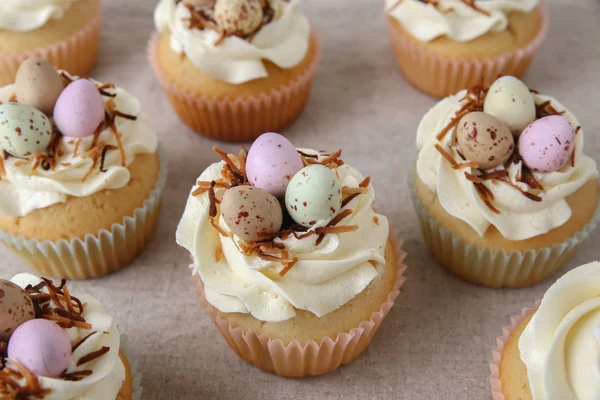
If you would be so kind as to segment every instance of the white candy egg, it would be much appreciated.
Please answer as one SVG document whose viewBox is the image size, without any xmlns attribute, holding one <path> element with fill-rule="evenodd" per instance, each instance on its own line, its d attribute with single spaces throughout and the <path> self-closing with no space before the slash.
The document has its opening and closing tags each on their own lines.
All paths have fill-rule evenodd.
<svg viewBox="0 0 600 400">
<path fill-rule="evenodd" d="M 484 112 L 497 118 L 508 126 L 514 136 L 518 136 L 529 124 L 535 120 L 536 114 L 536 109 L 533 97 L 527 86 L 520 80 L 512 76 L 505 76 L 496 80 L 490 87 L 484 102 Z"/>
</svg>

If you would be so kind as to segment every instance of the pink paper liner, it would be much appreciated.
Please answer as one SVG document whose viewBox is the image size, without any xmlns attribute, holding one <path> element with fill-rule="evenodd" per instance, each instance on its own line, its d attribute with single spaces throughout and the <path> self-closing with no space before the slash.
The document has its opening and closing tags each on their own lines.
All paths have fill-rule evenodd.
<svg viewBox="0 0 600 400">
<path fill-rule="evenodd" d="M 305 107 L 309 97 L 313 78 L 320 60 L 321 48 L 318 36 L 312 28 L 311 39 L 315 46 L 315 53 L 312 61 L 303 73 L 278 89 L 262 93 L 256 96 L 229 98 L 209 98 L 193 93 L 186 89 L 179 87 L 168 77 L 163 73 L 159 63 L 157 50 L 161 34 L 155 31 L 148 44 L 148 57 L 154 72 L 180 119 L 189 127 L 201 135 L 214 139 L 234 142 L 251 141 L 265 132 L 272 131 L 281 131 L 295 121 L 300 115 Z"/>
<path fill-rule="evenodd" d="M 85 25 L 82 29 L 61 41 L 53 43 L 53 44 L 24 52 L 6 53 L 0 53 L 0 87 L 13 83 L 20 64 L 26 59 L 32 57 L 40 57 L 45 59 L 52 63 L 57 69 L 67 70 L 70 74 L 80 76 L 87 76 L 92 69 L 96 61 L 99 46 L 102 20 L 102 0 L 98 1 L 98 10 L 94 18 Z"/>
<path fill-rule="evenodd" d="M 409 82 L 418 89 L 434 97 L 441 98 L 454 94 L 463 89 L 474 86 L 482 82 L 490 84 L 500 76 L 509 75 L 520 77 L 525 73 L 535 53 L 547 35 L 549 28 L 549 14 L 546 6 L 542 0 L 539 7 L 542 22 L 538 34 L 525 47 L 488 58 L 471 58 L 446 56 L 429 50 L 412 40 L 405 34 L 399 33 L 392 21 L 392 16 L 386 14 L 385 18 L 388 32 L 397 63 L 399 68 Z"/>
<path fill-rule="evenodd" d="M 489 380 L 493 398 L 493 400 L 505 400 L 505 396 L 502 392 L 502 383 L 500 379 L 500 365 L 505 347 L 513 333 L 522 322 L 530 315 L 536 311 L 540 303 L 539 300 L 534 308 L 523 308 L 521 314 L 518 316 L 511 318 L 511 325 L 503 327 L 502 333 L 503 334 L 496 339 L 496 346 L 492 351 L 492 359 L 489 364 L 490 372 L 490 376 Z"/>
<path fill-rule="evenodd" d="M 370 319 L 362 322 L 356 327 L 347 332 L 340 332 L 334 340 L 328 337 L 324 337 L 319 344 L 313 340 L 309 341 L 303 346 L 297 341 L 291 341 L 286 347 L 280 339 L 273 339 L 268 335 L 263 333 L 259 334 L 252 329 L 245 332 L 240 328 L 232 326 L 230 322 L 222 316 L 221 312 L 206 301 L 202 282 L 198 274 L 192 277 L 201 306 L 206 310 L 208 314 L 230 346 L 239 356 L 248 362 L 265 371 L 286 377 L 303 377 L 327 374 L 357 358 L 366 348 L 384 319 L 388 314 L 400 292 L 400 288 L 406 280 L 404 276 L 407 267 L 403 262 L 407 254 L 402 249 L 402 242 L 397 237 L 398 231 L 390 228 L 390 238 L 397 260 L 398 271 L 395 283 L 386 300 L 377 311 L 371 314 Z"/>
</svg>

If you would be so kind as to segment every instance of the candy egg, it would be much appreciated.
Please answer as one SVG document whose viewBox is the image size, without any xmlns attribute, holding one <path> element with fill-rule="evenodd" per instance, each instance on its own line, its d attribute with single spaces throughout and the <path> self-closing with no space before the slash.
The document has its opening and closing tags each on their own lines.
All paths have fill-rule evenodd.
<svg viewBox="0 0 600 400">
<path fill-rule="evenodd" d="M 32 320 L 35 316 L 35 310 L 34 305 L 30 297 L 25 291 L 15 284 L 9 281 L 0 279 L 0 340 L 7 341 L 10 337 L 15 329 L 27 321 Z"/>
<path fill-rule="evenodd" d="M 80 138 L 93 135 L 98 126 L 105 118 L 105 104 L 101 95 L 95 85 L 87 79 L 80 79 L 71 83 L 63 90 L 56 103 L 54 110 L 54 118 L 56 125 L 62 134 L 69 137 Z"/>
<path fill-rule="evenodd" d="M 561 115 L 555 115 L 542 118 L 532 123 L 524 130 L 519 139 L 519 153 L 524 163 L 530 168 L 536 171 L 543 172 L 552 172 L 558 170 L 570 161 L 572 153 L 574 149 L 575 137 L 575 131 L 568 119 Z"/>
<path fill-rule="evenodd" d="M 225 192 L 221 200 L 220 211 L 225 222 L 232 232 L 242 239 L 248 241 L 258 241 L 265 238 L 262 234 L 270 234 L 278 232 L 281 228 L 283 219 L 282 210 L 280 205 L 277 199 L 267 191 L 257 188 L 249 186 L 238 186 L 230 189 Z"/>
<path fill-rule="evenodd" d="M 215 20 L 223 31 L 229 34 L 234 34 L 249 35 L 262 25 L 263 19 L 263 10 L 259 0 L 217 0 L 214 11 L 214 16 Z"/>
<path fill-rule="evenodd" d="M 19 326 L 14 332 L 8 345 L 8 358 L 17 361 L 25 366 L 29 371 L 38 376 L 53 377 L 57 377 L 66 370 L 69 366 L 72 353 L 72 346 L 68 335 L 65 330 L 53 322 L 45 319 L 33 319 Z"/>
<path fill-rule="evenodd" d="M 51 122 L 47 116 L 37 109 L 30 106 L 17 103 L 6 103 L 0 105 L 0 146 L 11 155 L 21 158 L 29 158 L 33 157 L 35 153 L 45 153 L 52 140 L 53 130 Z"/>
<path fill-rule="evenodd" d="M 536 118 L 536 109 L 533 97 L 528 88 L 523 82 L 516 78 L 511 76 L 505 76 L 496 80 L 490 87 L 487 93 L 484 103 L 484 112 L 496 117 L 507 125 L 513 135 L 517 136 Z"/>
<path fill-rule="evenodd" d="M 288 186 L 285 196 L 285 201 L 288 212 L 295 222 L 305 227 L 310 227 L 319 221 L 328 221 L 337 215 L 341 209 L 342 199 L 342 187 L 339 179 L 334 171 L 322 165 L 316 164 L 312 164 L 302 169 L 293 177 Z"/>
<path fill-rule="evenodd" d="M 514 139 L 510 131 L 506 125 L 498 119 L 490 115 L 483 112 L 473 112 L 464 116 L 459 122 L 457 126 L 457 141 L 462 154 L 467 160 L 475 162 L 479 165 L 479 168 L 486 169 L 494 168 L 502 164 L 510 158 L 514 149 Z"/>
<path fill-rule="evenodd" d="M 15 90 L 18 102 L 27 105 L 34 107 L 48 115 L 52 114 L 56 102 L 64 87 L 62 79 L 52 64 L 41 58 L 29 58 L 21 64 L 16 75 L 15 86 Z"/>
<path fill-rule="evenodd" d="M 303 168 L 303 163 L 301 158 L 296 149 L 291 142 L 284 137 L 276 133 L 264 133 L 254 142 L 249 151 L 246 162 L 246 171 L 249 182 L 254 186 L 266 190 L 275 196 L 280 197 L 284 195 L 289 182 L 295 174 Z"/>
</svg>

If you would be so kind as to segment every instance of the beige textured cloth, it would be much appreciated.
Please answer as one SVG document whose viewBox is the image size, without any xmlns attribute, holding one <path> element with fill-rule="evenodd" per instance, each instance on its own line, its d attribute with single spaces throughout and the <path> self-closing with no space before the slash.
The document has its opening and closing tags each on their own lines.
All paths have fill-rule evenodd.
<svg viewBox="0 0 600 400">
<path fill-rule="evenodd" d="M 146 58 L 146 43 L 153 29 L 152 14 L 156 2 L 147 0 L 105 0 L 105 18 L 100 56 L 94 77 L 102 81 L 112 81 L 137 95 L 152 118 L 170 156 L 170 174 L 157 233 L 153 241 L 131 267 L 104 279 L 72 283 L 75 292 L 84 290 L 99 298 L 114 314 L 141 366 L 145 399 L 349 399 L 489 399 L 488 366 L 490 351 L 507 320 L 540 297 L 557 276 L 532 288 L 519 290 L 492 290 L 465 283 L 441 269 L 423 244 L 406 185 L 407 170 L 415 152 L 415 131 L 420 118 L 436 101 L 412 88 L 396 69 L 382 20 L 380 0 L 304 0 L 304 8 L 319 31 L 324 45 L 323 61 L 314 82 L 313 95 L 303 116 L 285 133 L 296 146 L 333 150 L 344 148 L 344 160 L 372 177 L 379 205 L 384 210 L 405 241 L 408 269 L 404 290 L 369 348 L 358 360 L 328 376 L 305 380 L 282 379 L 262 372 L 244 362 L 231 351 L 197 303 L 188 270 L 189 254 L 174 243 L 175 230 L 192 184 L 203 169 L 218 158 L 209 150 L 216 143 L 199 137 L 179 123 L 151 71 Z M 551 0 L 551 32 L 524 80 L 532 87 L 557 97 L 578 116 L 586 133 L 586 149 L 590 153 L 598 149 L 600 89 L 600 23 L 600 2 L 596 0 Z M 593 235 L 567 268 L 600 258 L 600 232 Z M 0 251 L 0 276 L 7 278 L 25 269 L 4 247 Z M 236 146 L 220 145 L 227 150 L 235 150 Z"/>
</svg>

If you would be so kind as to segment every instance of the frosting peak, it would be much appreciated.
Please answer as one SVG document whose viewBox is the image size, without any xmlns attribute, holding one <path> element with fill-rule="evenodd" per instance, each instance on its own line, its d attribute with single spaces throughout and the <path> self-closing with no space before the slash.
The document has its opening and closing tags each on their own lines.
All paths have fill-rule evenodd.
<svg viewBox="0 0 600 400">
<path fill-rule="evenodd" d="M 62 18 L 65 12 L 75 0 L 4 0 L 0 2 L 0 30 L 19 31 L 31 31 L 39 28 L 45 25 L 49 20 Z"/>
<path fill-rule="evenodd" d="M 289 69 L 299 64 L 309 51 L 310 25 L 307 19 L 298 9 L 298 0 L 293 0 L 288 3 L 277 1 L 271 2 L 275 8 L 275 18 L 261 27 L 249 40 L 236 36 L 222 37 L 220 33 L 212 29 L 201 29 L 190 26 L 191 11 L 184 3 L 173 0 L 161 0 L 155 11 L 154 17 L 156 28 L 161 32 L 170 32 L 170 44 L 173 51 L 179 54 L 185 54 L 195 66 L 213 78 L 233 84 L 238 84 L 269 76 L 262 60 L 267 60 L 284 69 Z M 282 7 L 281 16 L 277 15 Z"/>
<path fill-rule="evenodd" d="M 427 42 L 443 35 L 460 42 L 466 42 L 472 40 L 489 32 L 496 32 L 505 30 L 508 25 L 508 15 L 512 12 L 518 11 L 527 13 L 533 10 L 540 0 L 474 0 L 470 5 L 468 1 L 456 0 L 439 0 L 434 2 L 415 0 L 386 0 L 386 8 L 390 15 L 398 21 L 409 33 L 420 41 Z"/>
<path fill-rule="evenodd" d="M 600 396 L 600 346 L 598 335 L 600 324 L 600 263 L 594 262 L 570 271 L 557 281 L 546 293 L 538 309 L 524 331 L 519 341 L 520 357 L 527 367 L 529 380 L 534 400 L 597 400 Z"/>
</svg>

